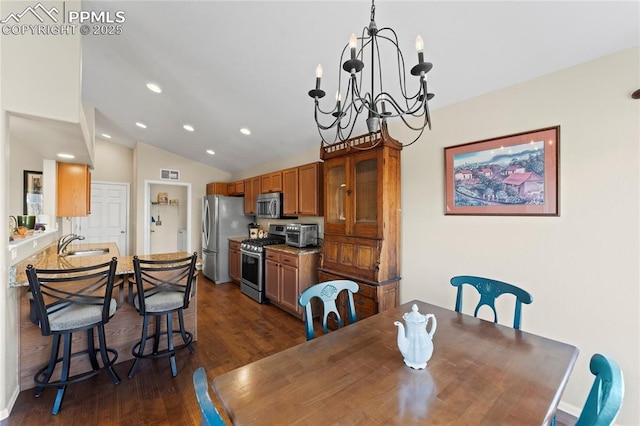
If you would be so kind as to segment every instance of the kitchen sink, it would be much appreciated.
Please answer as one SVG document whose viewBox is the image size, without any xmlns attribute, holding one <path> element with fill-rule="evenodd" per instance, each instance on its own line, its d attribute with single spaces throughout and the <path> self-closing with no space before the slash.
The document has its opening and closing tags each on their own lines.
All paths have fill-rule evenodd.
<svg viewBox="0 0 640 426">
<path fill-rule="evenodd" d="M 96 248 L 92 249 L 76 250 L 69 251 L 61 255 L 63 257 L 75 257 L 82 256 L 101 255 L 109 253 L 109 248 Z"/>
</svg>

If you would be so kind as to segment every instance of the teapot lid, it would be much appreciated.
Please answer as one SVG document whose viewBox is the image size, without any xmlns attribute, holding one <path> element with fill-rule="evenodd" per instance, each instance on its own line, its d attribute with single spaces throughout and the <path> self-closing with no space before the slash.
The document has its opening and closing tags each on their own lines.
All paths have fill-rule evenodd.
<svg viewBox="0 0 640 426">
<path fill-rule="evenodd" d="M 423 315 L 418 312 L 418 308 L 416 304 L 413 304 L 412 309 L 412 311 L 403 315 L 403 319 L 406 321 L 411 322 L 424 322 L 426 318 L 425 315 Z"/>
</svg>

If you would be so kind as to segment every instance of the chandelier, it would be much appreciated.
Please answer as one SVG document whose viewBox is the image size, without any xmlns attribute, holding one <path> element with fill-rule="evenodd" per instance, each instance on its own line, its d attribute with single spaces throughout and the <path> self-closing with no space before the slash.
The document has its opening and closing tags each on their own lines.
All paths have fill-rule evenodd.
<svg viewBox="0 0 640 426">
<path fill-rule="evenodd" d="M 420 137 L 427 126 L 431 128 L 428 101 L 434 97 L 434 93 L 428 93 L 426 74 L 432 69 L 432 64 L 424 61 L 424 41 L 418 34 L 416 41 L 418 63 L 412 67 L 410 73 L 418 78 L 418 91 L 411 95 L 407 92 L 404 57 L 398 45 L 397 35 L 393 29 L 387 27 L 379 29 L 375 22 L 375 4 L 372 0 L 371 13 L 369 26 L 363 28 L 361 37 L 352 34 L 340 57 L 341 68 L 348 74 L 345 83 L 340 77 L 333 108 L 325 111 L 320 108 L 320 99 L 325 96 L 325 91 L 320 88 L 323 70 L 321 64 L 316 67 L 316 87 L 307 93 L 314 99 L 315 107 L 314 116 L 323 145 L 346 141 L 350 139 L 359 117 L 366 115 L 367 130 L 371 134 L 381 131 L 381 136 L 387 135 L 387 119 L 400 118 L 406 127 L 418 134 L 412 142 L 404 143 L 389 139 L 402 147 L 415 143 Z M 396 97 L 392 96 L 383 84 L 381 50 L 382 45 L 392 50 L 396 57 L 397 65 L 397 78 Z M 365 60 L 369 65 L 369 80 L 363 79 L 365 68 Z M 366 92 L 366 85 L 370 85 L 370 92 Z M 332 138 L 324 137 L 333 132 Z M 370 49 L 370 57 L 365 56 Z M 348 49 L 348 58 L 344 58 Z"/>
</svg>

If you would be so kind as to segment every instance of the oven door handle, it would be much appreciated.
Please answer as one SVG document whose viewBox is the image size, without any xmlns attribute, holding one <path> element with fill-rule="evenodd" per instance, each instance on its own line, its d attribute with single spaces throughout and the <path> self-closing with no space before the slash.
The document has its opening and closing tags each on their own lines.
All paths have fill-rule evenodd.
<svg viewBox="0 0 640 426">
<path fill-rule="evenodd" d="M 256 253 L 248 251 L 245 251 L 241 249 L 241 255 L 246 255 L 248 256 L 259 260 L 261 258 L 261 254 Z"/>
</svg>

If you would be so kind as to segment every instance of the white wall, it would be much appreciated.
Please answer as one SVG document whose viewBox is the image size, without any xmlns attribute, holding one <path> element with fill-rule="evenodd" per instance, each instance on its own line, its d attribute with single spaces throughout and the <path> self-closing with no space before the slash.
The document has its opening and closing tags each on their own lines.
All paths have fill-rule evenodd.
<svg viewBox="0 0 640 426">
<path fill-rule="evenodd" d="M 150 187 L 151 201 L 155 202 L 159 192 L 168 193 L 168 200 L 178 200 L 178 205 L 161 205 L 157 204 L 151 206 L 150 212 L 155 221 L 151 223 L 150 254 L 160 253 L 177 252 L 177 241 L 178 230 L 187 228 L 187 186 L 151 184 Z M 200 245 L 191 248 L 194 250 Z M 199 222 L 197 226 L 199 230 Z"/>
<path fill-rule="evenodd" d="M 593 353 L 600 352 L 614 356 L 625 374 L 626 398 L 618 422 L 627 425 L 640 425 L 640 401 L 639 240 L 640 101 L 631 99 L 630 94 L 640 87 L 640 48 L 634 48 L 442 109 L 433 112 L 433 130 L 402 154 L 402 263 L 401 302 L 420 299 L 449 308 L 454 308 L 455 292 L 449 281 L 451 276 L 465 274 L 492 277 L 521 286 L 532 293 L 534 302 L 523 307 L 523 330 L 568 343 L 580 348 L 580 355 L 562 399 L 561 408 L 576 414 L 582 407 L 593 381 L 588 364 Z M 444 147 L 546 127 L 560 124 L 560 217 L 532 217 L 444 216 Z M 391 134 L 401 141 L 410 137 L 392 126 Z"/>
<path fill-rule="evenodd" d="M 225 182 L 230 181 L 230 174 L 214 168 L 190 160 L 144 143 L 138 142 L 134 150 L 135 187 L 132 191 L 136 194 L 132 208 L 139 213 L 135 219 L 136 227 L 136 236 L 133 251 L 142 253 L 144 245 L 144 222 L 147 218 L 141 216 L 144 211 L 144 204 L 150 201 L 144 199 L 144 180 L 151 180 L 156 181 L 160 179 L 160 169 L 180 170 L 180 182 L 192 184 L 191 242 L 193 251 L 199 251 L 201 247 L 201 213 L 202 199 L 206 192 L 206 184 L 215 181 Z"/>
</svg>

